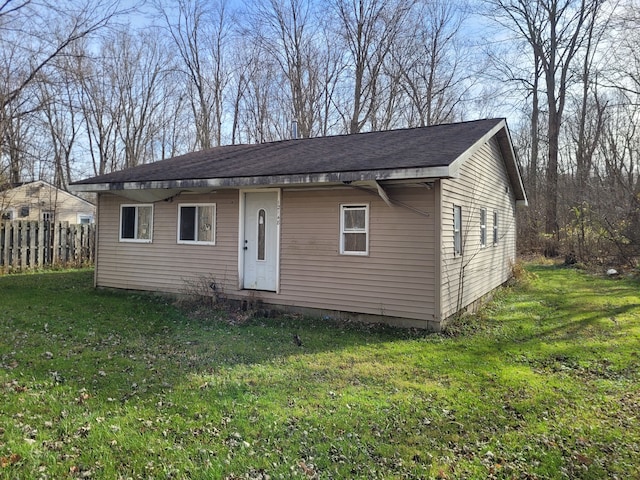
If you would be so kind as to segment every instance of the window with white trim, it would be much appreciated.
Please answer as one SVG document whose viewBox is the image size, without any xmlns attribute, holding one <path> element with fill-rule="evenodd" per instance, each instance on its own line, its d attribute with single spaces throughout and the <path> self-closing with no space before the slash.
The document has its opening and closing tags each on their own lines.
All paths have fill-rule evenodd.
<svg viewBox="0 0 640 480">
<path fill-rule="evenodd" d="M 454 205 L 453 209 L 453 225 L 454 255 L 458 256 L 462 255 L 462 213 L 461 206 Z"/>
<path fill-rule="evenodd" d="M 208 204 L 178 204 L 178 243 L 187 244 L 198 244 L 215 245 L 215 231 L 216 205 L 212 203 Z"/>
<path fill-rule="evenodd" d="M 135 205 L 121 205 L 120 226 L 120 235 L 119 240 L 123 242 L 132 242 L 151 243 L 152 239 L 153 219 L 153 204 L 137 204 Z"/>
<path fill-rule="evenodd" d="M 340 206 L 341 210 L 340 225 L 341 234 L 340 241 L 340 253 L 348 255 L 368 255 L 369 233 L 369 204 L 344 204 Z"/>
<path fill-rule="evenodd" d="M 480 246 L 485 248 L 486 244 L 487 235 L 486 226 L 487 212 L 485 208 L 481 208 L 480 211 Z"/>
<path fill-rule="evenodd" d="M 89 214 L 77 214 L 77 223 L 80 224 L 91 224 L 94 222 L 93 215 Z"/>
<path fill-rule="evenodd" d="M 499 239 L 499 218 L 498 211 L 494 211 L 493 214 L 493 244 L 497 246 Z"/>
</svg>

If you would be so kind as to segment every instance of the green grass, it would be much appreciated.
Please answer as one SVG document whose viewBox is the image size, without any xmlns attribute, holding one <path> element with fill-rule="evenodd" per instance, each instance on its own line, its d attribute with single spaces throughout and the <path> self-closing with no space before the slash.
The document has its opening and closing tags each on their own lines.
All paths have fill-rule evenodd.
<svg viewBox="0 0 640 480">
<path fill-rule="evenodd" d="M 454 324 L 447 335 L 429 335 L 395 329 L 329 324 L 321 320 L 292 317 L 256 319 L 232 326 L 223 312 L 186 313 L 160 297 L 92 290 L 92 271 L 0 276 L 0 479 L 57 478 L 229 478 L 354 478 L 543 479 L 548 478 L 621 479 L 640 478 L 640 286 L 637 281 L 605 279 L 551 266 L 531 266 L 529 283 L 502 292 L 479 314 Z M 295 332 L 303 340 L 302 348 L 292 340 Z"/>
</svg>

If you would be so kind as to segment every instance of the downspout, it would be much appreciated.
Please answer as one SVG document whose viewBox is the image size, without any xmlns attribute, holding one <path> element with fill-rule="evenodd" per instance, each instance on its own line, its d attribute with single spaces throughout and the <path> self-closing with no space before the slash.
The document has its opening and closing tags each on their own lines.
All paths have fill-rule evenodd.
<svg viewBox="0 0 640 480">
<path fill-rule="evenodd" d="M 438 324 L 437 330 L 441 331 L 443 326 L 442 309 L 442 250 L 443 246 L 442 239 L 442 184 L 441 180 L 436 180 L 434 187 L 436 217 L 434 223 L 435 224 L 434 241 L 435 245 L 434 286 L 434 310 L 435 312 L 434 319 Z"/>
<path fill-rule="evenodd" d="M 94 243 L 94 288 L 97 288 L 98 284 L 98 272 L 99 250 L 99 235 L 100 213 L 100 207 L 103 194 L 101 193 L 97 193 L 96 202 L 95 232 Z"/>
</svg>

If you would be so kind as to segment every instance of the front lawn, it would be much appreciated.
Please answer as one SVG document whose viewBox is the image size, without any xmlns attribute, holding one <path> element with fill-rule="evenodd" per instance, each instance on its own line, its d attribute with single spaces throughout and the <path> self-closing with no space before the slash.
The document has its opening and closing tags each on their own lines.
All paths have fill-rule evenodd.
<svg viewBox="0 0 640 480">
<path fill-rule="evenodd" d="M 550 478 L 619 479 L 640 478 L 640 285 L 637 281 L 600 278 L 552 266 L 531 266 L 531 282 L 503 292 L 479 314 L 451 327 L 449 335 L 430 335 L 394 329 L 329 324 L 323 320 L 294 317 L 244 320 L 244 316 L 204 310 L 189 314 L 157 296 L 92 290 L 92 271 L 0 276 L 0 479 L 121 478 L 239 479 L 340 478 L 543 479 Z"/>
</svg>

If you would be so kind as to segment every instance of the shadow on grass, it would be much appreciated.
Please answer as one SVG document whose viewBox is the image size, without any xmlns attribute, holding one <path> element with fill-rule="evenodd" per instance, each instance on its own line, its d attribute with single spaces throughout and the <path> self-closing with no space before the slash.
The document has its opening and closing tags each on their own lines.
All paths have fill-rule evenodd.
<svg viewBox="0 0 640 480">
<path fill-rule="evenodd" d="M 228 312 L 209 310 L 193 315 L 176 307 L 166 297 L 111 291 L 97 291 L 92 288 L 92 272 L 51 273 L 0 278 L 4 321 L 1 326 L 0 365 L 9 377 L 20 376 L 51 385 L 90 390 L 95 394 L 121 401 L 166 392 L 186 382 L 227 378 L 230 370 L 254 366 L 277 366 L 311 382 L 331 377 L 331 368 L 349 371 L 356 359 L 335 360 L 346 350 L 368 349 L 369 360 L 379 354 L 381 362 L 400 364 L 410 355 L 414 366 L 423 368 L 426 377 L 443 379 L 451 369 L 482 372 L 498 371 L 504 364 L 502 353 L 527 351 L 538 352 L 541 344 L 545 345 L 544 355 L 550 358 L 574 357 L 574 342 L 595 337 L 623 335 L 632 328 L 630 323 L 617 318 L 635 314 L 640 304 L 621 299 L 633 296 L 635 284 L 616 282 L 598 288 L 612 287 L 607 304 L 595 305 L 598 294 L 586 289 L 594 287 L 576 272 L 575 282 L 566 283 L 566 271 L 552 267 L 535 267 L 534 272 L 544 273 L 546 285 L 541 295 L 535 286 L 519 295 L 527 307 L 519 308 L 516 299 L 511 309 L 498 305 L 485 317 L 497 314 L 496 320 L 480 316 L 478 321 L 488 323 L 488 335 L 478 335 L 471 329 L 452 339 L 377 325 L 367 326 L 285 315 L 277 318 L 255 318 L 238 325 L 229 324 Z M 338 363 L 327 368 L 309 369 L 303 356 L 326 354 L 322 361 Z M 404 341 L 427 351 L 422 360 L 413 356 L 416 352 L 402 346 Z M 246 387 L 225 384 L 231 397 Z M 278 379 L 278 383 L 286 386 L 286 379 Z M 371 372 L 372 378 L 381 372 Z"/>
<path fill-rule="evenodd" d="M 518 288 L 508 296 L 508 302 L 487 309 L 483 315 L 494 325 L 489 335 L 495 350 L 516 356 L 519 363 L 527 363 L 536 371 L 561 372 L 584 378 L 614 378 L 631 380 L 639 378 L 638 369 L 637 343 L 640 332 L 640 283 L 633 279 L 612 279 L 588 275 L 582 272 L 555 266 L 535 266 L 529 269 L 542 277 L 530 285 Z"/>
<path fill-rule="evenodd" d="M 123 401 L 148 394 L 166 391 L 184 382 L 186 378 L 201 375 L 216 376 L 236 367 L 267 364 L 281 364 L 293 357 L 310 354 L 320 354 L 420 337 L 425 334 L 377 325 L 368 326 L 286 315 L 276 318 L 254 318 L 237 325 L 229 324 L 229 312 L 222 310 L 206 310 L 194 315 L 177 307 L 166 297 L 125 292 L 95 290 L 92 286 L 92 271 L 8 276 L 0 278 L 4 321 L 0 327 L 0 365 L 9 377 L 18 376 L 32 379 L 36 383 L 90 390 L 97 394 Z"/>
<path fill-rule="evenodd" d="M 637 358 L 629 352 L 638 345 L 637 291 L 617 282 L 618 292 L 601 304 L 585 277 L 564 282 L 553 275 L 544 284 L 500 294 L 494 303 L 471 321 L 480 327 L 462 329 L 457 336 L 427 335 L 392 328 L 330 322 L 286 315 L 278 318 L 255 318 L 240 325 L 230 325 L 225 312 L 212 310 L 195 314 L 178 309 L 164 297 L 93 290 L 90 272 L 0 277 L 0 401 L 6 446 L 0 456 L 21 455 L 23 472 L 36 471 L 42 461 L 39 453 L 31 459 L 25 434 L 49 455 L 50 478 L 61 478 L 85 464 L 107 473 L 100 478 L 168 478 L 169 475 L 148 475 L 149 460 L 195 472 L 178 478 L 239 478 L 229 472 L 249 472 L 249 468 L 279 469 L 287 479 L 300 459 L 316 458 L 325 473 L 344 467 L 335 478 L 430 478 L 452 461 L 468 469 L 451 478 L 489 478 L 484 464 L 489 450 L 515 469 L 507 478 L 526 477 L 516 472 L 532 472 L 527 478 L 554 478 L 560 459 L 568 466 L 577 448 L 583 453 L 586 441 L 612 443 L 609 433 L 617 435 L 617 423 L 595 438 L 572 429 L 580 412 L 593 400 L 583 379 L 623 379 L 618 388 L 625 393 L 637 378 Z M 624 410 L 613 420 L 631 423 L 637 403 L 632 392 Z M 619 454 L 615 458 L 607 450 L 605 466 L 627 461 L 631 450 L 619 442 Z M 208 471 L 199 477 L 203 464 L 192 464 L 192 459 L 202 454 L 211 459 Z M 379 476 L 353 471 L 352 465 L 381 468 Z M 588 478 L 613 478 L 602 467 Z M 616 349 L 624 353 L 626 364 L 609 354 Z M 539 473 L 534 463 L 542 458 L 546 465 Z M 93 441 L 93 451 L 85 451 L 87 441 Z M 620 317 L 618 326 L 606 316 Z M 591 420 L 578 417 L 583 426 Z M 396 458 L 403 462 L 381 463 Z"/>
</svg>

